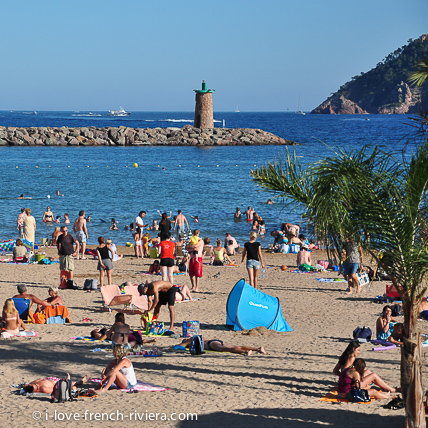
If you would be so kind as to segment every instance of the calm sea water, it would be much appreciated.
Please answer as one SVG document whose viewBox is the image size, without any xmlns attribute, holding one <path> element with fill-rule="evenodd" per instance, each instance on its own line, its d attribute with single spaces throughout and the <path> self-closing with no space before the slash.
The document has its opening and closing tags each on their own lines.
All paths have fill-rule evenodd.
<svg viewBox="0 0 428 428">
<path fill-rule="evenodd" d="M 52 234 L 54 226 L 45 224 L 41 220 L 46 207 L 50 206 L 55 216 L 69 212 L 72 223 L 82 208 L 93 218 L 89 225 L 89 244 L 95 244 L 97 237 L 102 235 L 120 245 L 132 240 L 130 232 L 123 230 L 125 225 L 131 223 L 140 210 L 145 210 L 149 221 L 160 218 L 156 210 L 177 213 L 177 209 L 182 209 L 192 229 L 201 229 L 201 237 L 222 238 L 227 230 L 240 241 L 247 240 L 250 227 L 245 221 L 235 222 L 232 215 L 238 205 L 243 212 L 250 204 L 266 220 L 268 232 L 287 220 L 301 222 L 300 213 L 284 209 L 280 200 L 271 206 L 265 203 L 272 196 L 260 190 L 250 179 L 250 170 L 280 156 L 286 148 L 281 146 L 236 147 L 0 147 L 0 170 L 3 178 L 0 190 L 0 240 L 16 238 L 16 219 L 22 207 L 31 207 L 37 222 L 36 243 Z M 305 164 L 332 153 L 326 146 L 345 149 L 379 145 L 392 150 L 411 149 L 407 144 L 412 131 L 406 116 L 363 116 L 299 115 L 292 113 L 241 113 L 215 113 L 215 126 L 237 127 L 260 128 L 301 144 L 294 149 Z M 109 117 L 103 112 L 0 112 L 0 125 L 24 127 L 36 126 L 75 127 L 87 126 L 175 127 L 193 123 L 193 112 L 133 112 L 130 116 L 122 118 Z M 109 231 L 111 217 L 118 221 L 119 230 Z M 16 200 L 21 193 L 32 200 Z M 191 216 L 199 216 L 200 222 L 196 225 Z M 261 240 L 266 247 L 270 237 Z M 64 197 L 54 196 L 58 189 Z M 132 166 L 138 162 L 138 169 Z"/>
</svg>

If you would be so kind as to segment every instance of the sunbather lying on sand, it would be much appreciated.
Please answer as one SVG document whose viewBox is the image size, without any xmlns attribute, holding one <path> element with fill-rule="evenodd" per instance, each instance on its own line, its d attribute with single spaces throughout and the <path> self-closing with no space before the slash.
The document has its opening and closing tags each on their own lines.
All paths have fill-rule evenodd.
<svg viewBox="0 0 428 428">
<path fill-rule="evenodd" d="M 26 393 L 43 393 L 52 394 L 55 383 L 61 378 L 53 377 L 48 377 L 46 378 L 41 378 L 26 384 L 23 388 Z M 81 386 L 89 380 L 89 375 L 85 375 L 80 381 L 73 383 L 73 387 Z M 67 380 L 71 377 L 67 372 Z"/>
<path fill-rule="evenodd" d="M 216 339 L 204 339 L 204 349 L 209 350 L 220 352 L 227 352 L 241 354 L 249 356 L 251 355 L 253 351 L 262 354 L 266 354 L 266 350 L 262 347 L 256 348 L 257 347 L 243 346 L 230 345 L 224 344 L 222 340 Z M 191 338 L 183 340 L 180 345 L 188 348 L 191 342 Z"/>
</svg>

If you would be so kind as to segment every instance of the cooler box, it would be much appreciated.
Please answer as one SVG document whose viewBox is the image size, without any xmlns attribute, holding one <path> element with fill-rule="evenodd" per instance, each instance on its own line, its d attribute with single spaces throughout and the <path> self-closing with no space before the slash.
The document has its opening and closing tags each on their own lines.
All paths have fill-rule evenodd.
<svg viewBox="0 0 428 428">
<path fill-rule="evenodd" d="M 389 297 L 400 297 L 398 292 L 393 284 L 387 284 L 386 287 L 386 295 Z"/>
<path fill-rule="evenodd" d="M 158 249 L 155 247 L 151 247 L 150 250 L 150 258 L 158 258 L 159 256 Z"/>
</svg>

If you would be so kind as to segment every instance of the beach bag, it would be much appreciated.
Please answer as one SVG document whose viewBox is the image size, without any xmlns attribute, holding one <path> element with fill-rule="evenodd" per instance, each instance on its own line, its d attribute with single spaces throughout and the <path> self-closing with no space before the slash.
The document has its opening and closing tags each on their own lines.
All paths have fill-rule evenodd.
<svg viewBox="0 0 428 428">
<path fill-rule="evenodd" d="M 366 272 L 362 272 L 364 273 L 357 273 L 358 282 L 360 287 L 361 287 L 370 283 L 370 279 L 368 273 Z"/>
<path fill-rule="evenodd" d="M 356 387 L 350 390 L 348 394 L 348 398 L 351 402 L 358 403 L 370 402 L 371 400 L 368 390 L 362 389 L 360 387 L 360 382 L 356 380 Z"/>
<path fill-rule="evenodd" d="M 67 289 L 71 289 L 76 290 L 78 288 L 77 285 L 74 280 L 70 279 L 68 279 L 67 284 Z"/>
<path fill-rule="evenodd" d="M 55 383 L 52 394 L 51 395 L 51 402 L 54 403 L 62 403 L 66 401 L 73 401 L 72 392 L 72 381 L 68 379 L 61 379 Z"/>
<path fill-rule="evenodd" d="M 318 264 L 324 268 L 324 269 L 328 269 L 329 265 L 329 261 L 322 260 L 318 260 L 317 263 Z"/>
<path fill-rule="evenodd" d="M 204 343 L 203 336 L 201 335 L 196 335 L 192 337 L 189 347 L 190 354 L 195 355 L 200 355 L 205 352 L 204 351 Z"/>
<path fill-rule="evenodd" d="M 199 321 L 191 320 L 193 321 L 183 321 L 182 329 L 182 333 L 184 338 L 192 337 L 196 335 L 199 335 L 200 331 L 200 325 Z"/>
<path fill-rule="evenodd" d="M 368 342 L 371 340 L 372 336 L 372 332 L 370 328 L 363 326 L 363 328 L 357 327 L 353 332 L 353 338 L 357 340 L 361 343 L 362 342 Z"/>
<path fill-rule="evenodd" d="M 86 279 L 84 283 L 83 289 L 87 291 L 96 291 L 98 288 L 98 280 L 96 279 Z"/>
<path fill-rule="evenodd" d="M 402 311 L 402 309 L 400 305 L 398 304 L 394 304 L 396 305 L 391 306 L 391 311 L 392 311 L 391 315 L 394 317 L 399 316 Z"/>
<path fill-rule="evenodd" d="M 315 271 L 316 269 L 310 265 L 309 265 L 305 263 L 299 266 L 299 270 L 303 272 L 308 272 Z"/>
<path fill-rule="evenodd" d="M 146 335 L 149 336 L 161 336 L 165 333 L 165 329 L 164 324 L 163 322 L 156 321 L 152 321 L 154 322 L 147 323 Z"/>
<path fill-rule="evenodd" d="M 284 243 L 280 245 L 278 249 L 278 252 L 281 253 L 285 254 L 289 252 L 290 246 Z"/>
<path fill-rule="evenodd" d="M 299 253 L 300 249 L 300 245 L 298 244 L 291 244 L 290 247 L 290 253 L 294 253 L 295 254 Z"/>
<path fill-rule="evenodd" d="M 46 322 L 46 321 L 45 317 L 43 313 L 38 312 L 33 315 L 34 323 L 39 324 L 45 324 Z"/>
</svg>

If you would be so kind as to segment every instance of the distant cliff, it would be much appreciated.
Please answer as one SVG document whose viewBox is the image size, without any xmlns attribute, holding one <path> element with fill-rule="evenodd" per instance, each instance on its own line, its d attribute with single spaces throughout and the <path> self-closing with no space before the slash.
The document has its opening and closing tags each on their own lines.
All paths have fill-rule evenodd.
<svg viewBox="0 0 428 428">
<path fill-rule="evenodd" d="M 394 114 L 417 113 L 421 107 L 427 108 L 428 102 L 428 83 L 417 89 L 409 86 L 407 82 L 409 74 L 413 71 L 417 62 L 428 57 L 428 35 L 426 34 L 415 40 L 409 40 L 408 44 L 390 54 L 372 70 L 354 77 L 320 105 L 310 113 L 317 114 Z"/>
</svg>

